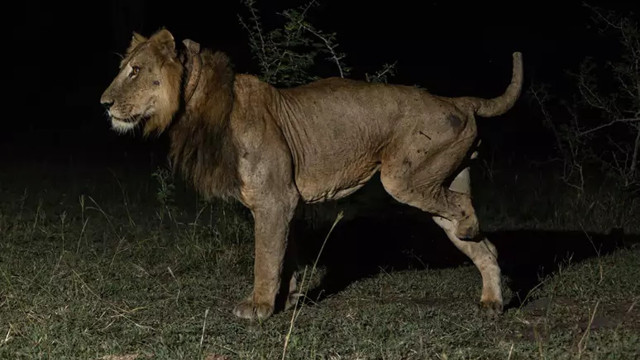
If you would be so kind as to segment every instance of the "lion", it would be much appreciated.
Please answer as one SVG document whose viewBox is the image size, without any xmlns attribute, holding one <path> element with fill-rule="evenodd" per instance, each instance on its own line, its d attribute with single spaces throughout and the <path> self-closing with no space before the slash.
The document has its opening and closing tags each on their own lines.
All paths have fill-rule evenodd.
<svg viewBox="0 0 640 360">
<path fill-rule="evenodd" d="M 287 89 L 276 88 L 251 75 L 234 73 L 225 53 L 200 48 L 199 44 L 187 39 L 179 49 L 172 34 L 164 28 L 148 38 L 134 33 L 117 75 L 100 99 L 116 132 L 129 132 L 140 127 L 145 135 L 167 133 L 170 140 L 169 161 L 205 198 L 218 197 L 236 199 L 250 210 L 254 219 L 255 241 L 254 282 L 251 294 L 234 307 L 233 313 L 240 318 L 263 319 L 273 314 L 277 295 L 288 285 L 289 296 L 295 296 L 295 276 L 282 280 L 290 223 L 299 203 L 314 203 L 343 198 L 359 189 L 378 171 L 383 188 L 395 199 L 430 214 L 455 245 L 472 260 L 481 273 L 483 285 L 480 306 L 491 313 L 501 313 L 503 305 L 496 248 L 480 233 L 478 220 L 471 202 L 468 163 L 478 143 L 475 116 L 492 117 L 507 112 L 518 99 L 522 85 L 522 61 L 520 52 L 514 53 L 512 78 L 504 93 L 496 98 L 442 97 L 414 87 L 330 78 Z"/>
</svg>

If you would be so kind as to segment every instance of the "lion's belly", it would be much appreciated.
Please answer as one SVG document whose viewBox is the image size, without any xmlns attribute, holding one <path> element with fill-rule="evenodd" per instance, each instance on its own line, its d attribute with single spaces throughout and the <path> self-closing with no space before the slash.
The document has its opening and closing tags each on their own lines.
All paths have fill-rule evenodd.
<svg viewBox="0 0 640 360">
<path fill-rule="evenodd" d="M 348 116 L 339 117 L 338 114 L 330 114 L 321 119 L 315 119 L 310 116 L 305 119 L 304 126 L 299 127 L 295 133 L 285 132 L 285 136 L 292 151 L 295 181 L 297 187 L 303 200 L 310 203 L 334 200 L 344 197 L 354 192 L 364 185 L 380 169 L 381 155 L 388 141 L 390 126 L 365 126 Z"/>
<path fill-rule="evenodd" d="M 362 187 L 379 169 L 379 162 L 368 161 L 363 163 L 352 162 L 350 163 L 334 163 L 323 166 L 317 166 L 317 163 L 310 166 L 302 166 L 296 170 L 295 181 L 299 192 L 303 200 L 308 203 L 313 203 L 339 199 L 348 196 Z"/>
</svg>

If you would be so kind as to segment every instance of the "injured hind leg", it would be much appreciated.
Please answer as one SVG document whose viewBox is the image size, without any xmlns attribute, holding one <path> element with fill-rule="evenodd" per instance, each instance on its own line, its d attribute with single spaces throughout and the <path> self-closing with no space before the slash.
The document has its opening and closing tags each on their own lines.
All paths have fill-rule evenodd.
<svg viewBox="0 0 640 360">
<path fill-rule="evenodd" d="M 463 241 L 455 236 L 455 228 L 451 222 L 446 219 L 435 216 L 433 218 L 434 222 L 444 230 L 448 237 L 458 249 L 470 258 L 481 273 L 483 285 L 480 306 L 481 310 L 489 314 L 498 314 L 502 312 L 503 306 L 503 301 L 501 287 L 501 271 L 497 261 L 497 252 L 495 246 L 484 236 L 480 241 L 476 242 Z M 470 194 L 470 185 L 469 168 L 465 168 L 458 174 L 450 185 L 450 189 L 462 193 Z"/>
<path fill-rule="evenodd" d="M 452 223 L 446 219 L 434 215 L 433 220 L 437 224 L 444 230 L 448 237 L 459 250 L 469 257 L 481 273 L 483 286 L 480 302 L 480 309 L 489 315 L 493 315 L 502 313 L 503 303 L 501 288 L 501 273 L 500 268 L 497 262 L 497 252 L 494 245 L 484 236 L 481 241 L 475 242 L 460 240 L 454 233 L 454 228 Z"/>
<path fill-rule="evenodd" d="M 386 191 L 397 200 L 401 202 L 415 207 L 432 214 L 449 220 L 455 230 L 454 234 L 457 238 L 470 240 L 476 238 L 479 234 L 479 224 L 469 194 L 453 191 L 443 186 L 441 182 L 437 182 L 429 184 L 421 184 L 417 186 L 409 179 L 392 176 L 386 176 L 382 172 L 381 179 L 382 183 Z"/>
<path fill-rule="evenodd" d="M 386 191 L 397 200 L 408 205 L 418 208 L 435 216 L 441 217 L 450 221 L 455 229 L 454 234 L 457 238 L 468 240 L 475 239 L 479 234 L 479 226 L 475 211 L 472 205 L 470 194 L 453 187 L 449 188 L 448 178 L 453 175 L 467 156 L 467 151 L 473 139 L 468 137 L 431 144 L 427 147 L 414 145 L 408 145 L 391 154 L 382 161 L 380 179 Z M 416 140 L 408 143 L 415 144 Z"/>
</svg>

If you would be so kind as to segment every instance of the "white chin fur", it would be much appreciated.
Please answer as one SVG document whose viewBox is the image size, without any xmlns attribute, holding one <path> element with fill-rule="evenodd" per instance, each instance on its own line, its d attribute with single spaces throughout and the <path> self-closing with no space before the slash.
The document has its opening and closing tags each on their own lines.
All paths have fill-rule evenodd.
<svg viewBox="0 0 640 360">
<path fill-rule="evenodd" d="M 136 124 L 137 123 L 131 122 L 125 122 L 115 119 L 112 118 L 111 125 L 112 123 L 112 129 L 117 132 L 121 133 L 125 133 L 131 131 L 135 128 Z"/>
</svg>

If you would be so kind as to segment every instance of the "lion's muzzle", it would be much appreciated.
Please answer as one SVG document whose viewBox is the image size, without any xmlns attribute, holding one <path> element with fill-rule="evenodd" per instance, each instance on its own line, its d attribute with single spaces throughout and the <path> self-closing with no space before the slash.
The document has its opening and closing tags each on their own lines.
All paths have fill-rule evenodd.
<svg viewBox="0 0 640 360">
<path fill-rule="evenodd" d="M 114 105 L 115 101 L 109 94 L 109 88 L 101 95 L 100 102 L 106 109 L 108 111 L 110 110 L 113 105 Z"/>
</svg>

